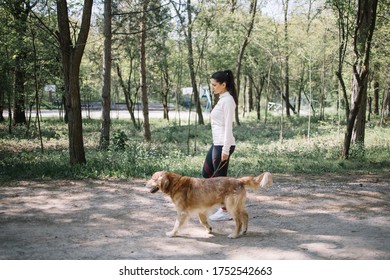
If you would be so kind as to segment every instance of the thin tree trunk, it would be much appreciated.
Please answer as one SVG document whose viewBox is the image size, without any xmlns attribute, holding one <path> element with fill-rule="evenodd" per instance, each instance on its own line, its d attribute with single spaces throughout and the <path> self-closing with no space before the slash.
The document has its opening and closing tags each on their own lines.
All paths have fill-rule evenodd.
<svg viewBox="0 0 390 280">
<path fill-rule="evenodd" d="M 27 49 L 25 38 L 26 38 L 27 22 L 29 14 L 31 10 L 36 4 L 32 4 L 28 1 L 24 0 L 17 0 L 12 6 L 13 12 L 13 16 L 15 20 L 16 24 L 16 33 L 19 35 L 15 38 L 17 41 L 17 46 L 15 58 L 14 81 L 14 112 L 13 121 L 14 125 L 23 124 L 27 124 L 25 109 L 26 97 L 25 89 L 26 77 L 26 65 L 25 65 L 28 54 Z"/>
<path fill-rule="evenodd" d="M 200 100 L 198 86 L 196 80 L 196 76 L 194 62 L 194 58 L 192 42 L 192 9 L 191 0 L 187 0 L 187 16 L 188 22 L 186 39 L 188 51 L 188 63 L 193 91 L 195 105 L 195 109 L 197 113 L 198 117 L 198 122 L 200 125 L 204 125 L 204 121 L 202 112 L 200 104 Z"/>
<path fill-rule="evenodd" d="M 374 96 L 373 101 L 374 105 L 373 108 L 374 106 L 373 112 L 374 114 L 379 115 L 379 83 L 380 82 L 376 81 L 374 83 Z"/>
<path fill-rule="evenodd" d="M 128 83 L 128 86 L 126 86 L 123 78 L 122 75 L 119 64 L 116 64 L 116 69 L 119 80 L 119 82 L 122 88 L 125 98 L 126 106 L 129 113 L 134 126 L 136 129 L 140 129 L 140 127 L 137 123 L 135 118 L 134 111 L 135 104 L 132 98 L 131 93 L 131 78 L 132 66 L 132 62 L 130 62 L 130 71 Z"/>
<path fill-rule="evenodd" d="M 3 64 L 1 69 L 0 72 L 0 84 L 1 82 L 2 86 L 0 86 L 0 123 L 4 122 L 5 120 L 3 110 L 4 112 L 5 106 L 5 94 L 8 90 L 9 92 L 8 85 L 8 71 L 4 64 Z"/>
<path fill-rule="evenodd" d="M 169 84 L 169 76 L 168 67 L 166 64 L 163 67 L 161 86 L 161 93 L 162 97 L 163 111 L 164 119 L 167 119 L 169 122 L 169 114 L 168 97 L 170 89 Z"/>
<path fill-rule="evenodd" d="M 142 95 L 143 114 L 144 120 L 143 124 L 144 130 L 144 140 L 150 143 L 151 139 L 151 135 L 149 119 L 148 96 L 147 86 L 146 79 L 146 29 L 147 15 L 149 0 L 144 0 L 143 5 L 142 18 L 140 24 L 140 56 L 141 78 L 141 85 L 140 83 Z"/>
<path fill-rule="evenodd" d="M 103 78 L 102 101 L 102 121 L 101 125 L 100 146 L 100 150 L 107 150 L 109 146 L 110 140 L 110 128 L 111 120 L 110 116 L 111 108 L 111 51 L 111 39 L 112 35 L 111 28 L 111 0 L 105 0 L 104 3 L 104 43 L 103 66 Z"/>
<path fill-rule="evenodd" d="M 345 107 L 345 116 L 346 120 L 348 119 L 350 110 L 349 101 L 345 82 L 343 76 L 343 66 L 347 48 L 348 42 L 348 32 L 350 24 L 349 23 L 348 9 L 350 8 L 350 4 L 351 0 L 347 1 L 346 5 L 342 5 L 340 1 L 332 1 L 332 4 L 337 13 L 338 17 L 339 40 L 338 55 L 338 68 L 336 72 L 336 75 L 339 81 L 339 85 L 341 86 L 342 94 Z M 341 104 L 337 105 L 340 106 Z"/>
<path fill-rule="evenodd" d="M 15 57 L 15 69 L 14 76 L 15 74 L 14 83 L 14 108 L 13 117 L 14 125 L 23 124 L 27 124 L 25 109 L 25 75 L 22 64 L 23 64 L 27 56 L 21 52 Z"/>
<path fill-rule="evenodd" d="M 288 37 L 288 8 L 289 0 L 283 0 L 284 20 L 284 41 L 285 45 L 284 49 L 285 51 L 284 56 L 285 54 L 284 73 L 284 89 L 285 93 L 284 93 L 286 105 L 285 107 L 286 111 L 286 116 L 290 118 L 290 113 L 289 98 L 290 100 L 289 91 L 289 58 Z"/>
<path fill-rule="evenodd" d="M 191 84 L 193 91 L 195 105 L 198 118 L 198 122 L 200 125 L 204 125 L 204 120 L 200 104 L 200 100 L 198 86 L 197 87 L 195 68 L 194 57 L 192 43 L 192 9 L 191 0 L 187 0 L 187 18 L 183 17 L 179 4 L 172 0 L 169 0 L 173 6 L 180 21 L 181 29 L 184 35 L 186 41 L 188 53 L 187 62 L 189 69 L 190 74 Z"/>
<path fill-rule="evenodd" d="M 390 71 L 388 74 L 388 84 L 387 88 L 383 93 L 383 100 L 381 112 L 381 118 L 380 122 L 381 126 L 386 122 L 384 122 L 385 116 L 390 116 Z"/>
<path fill-rule="evenodd" d="M 36 115 L 38 126 L 38 132 L 41 148 L 41 153 L 45 152 L 44 151 L 43 141 L 42 136 L 41 126 L 39 113 L 40 111 L 39 92 L 38 76 L 37 71 L 38 67 L 37 66 L 37 52 L 35 42 L 35 32 L 31 29 L 32 41 L 33 52 L 34 66 L 33 70 L 34 76 L 35 95 Z"/>
<path fill-rule="evenodd" d="M 251 85 L 254 87 L 255 91 L 255 99 L 253 104 L 253 109 L 256 109 L 256 113 L 257 119 L 259 122 L 261 118 L 261 100 L 262 92 L 264 87 L 265 81 L 265 76 L 263 75 L 259 75 L 258 80 L 258 85 L 255 83 L 253 77 L 249 75 L 249 77 L 248 75 Z"/>
<path fill-rule="evenodd" d="M 390 116 L 390 71 L 389 73 L 389 78 L 388 83 L 389 81 L 388 85 L 387 92 L 386 96 L 387 94 L 387 101 L 386 105 L 387 109 L 387 115 Z"/>
<path fill-rule="evenodd" d="M 257 0 L 252 0 L 250 6 L 251 20 L 248 27 L 247 33 L 244 38 L 244 40 L 241 46 L 239 54 L 237 59 L 236 70 L 236 77 L 237 95 L 237 99 L 239 98 L 240 94 L 240 78 L 242 62 L 246 47 L 248 45 L 250 36 L 253 29 L 257 8 Z M 237 125 L 240 125 L 238 110 L 239 107 L 237 103 L 235 115 Z"/>
</svg>

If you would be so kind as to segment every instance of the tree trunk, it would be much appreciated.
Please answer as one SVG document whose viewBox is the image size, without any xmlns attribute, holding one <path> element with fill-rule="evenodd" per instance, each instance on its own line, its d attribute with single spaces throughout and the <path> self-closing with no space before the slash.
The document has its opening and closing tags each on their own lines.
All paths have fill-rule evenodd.
<svg viewBox="0 0 390 280">
<path fill-rule="evenodd" d="M 373 104 L 374 102 L 373 107 L 374 107 L 373 112 L 374 114 L 379 115 L 379 83 L 380 82 L 376 81 L 374 83 L 374 93 Z"/>
<path fill-rule="evenodd" d="M 387 115 L 390 116 L 390 83 L 389 86 L 387 90 Z"/>
<path fill-rule="evenodd" d="M 384 105 L 383 104 L 384 111 L 383 113 L 388 116 L 390 116 L 390 71 L 388 74 L 388 85 L 385 95 L 386 93 L 386 95 L 383 101 Z M 387 109 L 387 113 L 386 111 Z"/>
<path fill-rule="evenodd" d="M 248 75 L 247 77 L 248 81 L 248 99 L 247 97 L 248 103 L 248 112 L 250 112 L 254 109 L 254 105 L 253 90 L 253 83 L 251 79 L 250 79 Z"/>
<path fill-rule="evenodd" d="M 27 48 L 25 39 L 26 37 L 27 24 L 28 16 L 31 10 L 30 3 L 24 0 L 18 0 L 13 4 L 12 8 L 13 12 L 13 16 L 15 20 L 15 30 L 18 35 L 16 39 L 17 40 L 16 49 L 15 61 L 14 78 L 14 110 L 13 123 L 14 125 L 23 124 L 27 124 L 25 109 L 26 96 L 25 92 L 26 76 L 26 71 L 27 67 L 25 65 L 27 57 Z"/>
<path fill-rule="evenodd" d="M 83 138 L 81 106 L 80 94 L 79 77 L 81 60 L 83 55 L 88 36 L 92 12 L 93 0 L 84 0 L 82 19 L 79 33 L 78 34 L 77 41 L 73 44 L 70 31 L 67 1 L 65 0 L 57 0 L 57 12 L 59 32 L 58 37 L 61 49 L 62 60 L 65 90 L 65 109 L 67 113 L 69 136 L 69 144 L 70 162 L 72 165 L 77 164 L 82 164 L 86 163 Z"/>
<path fill-rule="evenodd" d="M 169 114 L 168 97 L 170 89 L 169 80 L 169 73 L 167 64 L 165 64 L 161 70 L 164 72 L 162 72 L 161 91 L 162 100 L 163 108 L 163 117 L 169 121 Z"/>
<path fill-rule="evenodd" d="M 261 109 L 261 100 L 262 92 L 264 87 L 265 81 L 265 76 L 263 75 L 259 75 L 258 80 L 258 84 L 255 83 L 253 77 L 249 75 L 249 80 L 252 86 L 254 87 L 255 91 L 255 96 L 253 102 L 253 109 L 257 110 L 256 111 L 257 120 L 260 121 L 261 117 L 261 113 L 260 115 Z M 252 98 L 253 100 L 253 95 Z"/>
<path fill-rule="evenodd" d="M 359 110 L 358 110 L 355 122 L 352 133 L 352 143 L 359 143 L 364 146 L 365 132 L 366 119 L 367 97 L 367 87 L 368 81 L 363 81 L 363 85 L 359 86 L 356 80 L 354 78 L 352 88 L 352 101 L 357 99 L 357 98 L 356 94 L 360 93 L 361 97 L 359 104 Z M 351 104 L 355 104 L 351 102 Z"/>
<path fill-rule="evenodd" d="M 151 139 L 151 135 L 149 119 L 148 96 L 146 77 L 146 28 L 147 15 L 149 0 L 143 0 L 143 5 L 142 18 L 140 24 L 140 52 L 141 82 L 140 86 L 141 86 L 142 97 L 143 113 L 144 120 L 143 124 L 144 130 L 144 140 L 150 143 Z"/>
<path fill-rule="evenodd" d="M 369 70 L 369 60 L 371 45 L 371 41 L 375 27 L 377 5 L 379 1 L 375 0 L 357 0 L 357 11 L 354 38 L 354 45 L 355 61 L 353 67 L 353 72 L 351 109 L 348 118 L 347 127 L 344 140 L 343 157 L 347 159 L 349 157 L 349 153 L 351 142 L 358 144 L 364 145 L 365 123 L 368 78 Z"/>
<path fill-rule="evenodd" d="M 194 59 L 192 41 L 192 9 L 191 0 L 187 0 L 187 19 L 182 15 L 181 8 L 181 4 L 176 3 L 176 1 L 170 0 L 171 3 L 176 12 L 177 17 L 179 18 L 182 31 L 185 37 L 187 46 L 188 54 L 187 62 L 189 69 L 191 82 L 191 86 L 192 86 L 196 110 L 198 117 L 198 123 L 202 125 L 204 124 L 203 114 L 201 109 L 200 102 L 199 92 L 196 80 L 196 76 L 194 64 Z"/>
<path fill-rule="evenodd" d="M 331 2 L 334 9 L 337 14 L 339 34 L 338 59 L 338 68 L 335 74 L 339 80 L 339 84 L 341 87 L 345 109 L 345 116 L 346 120 L 348 120 L 350 109 L 348 96 L 345 82 L 343 76 L 343 68 L 344 60 L 346 56 L 346 52 L 348 43 L 348 36 L 350 25 L 349 23 L 350 21 L 348 13 L 350 6 L 351 2 L 349 1 L 345 4 L 338 0 L 336 0 Z M 337 105 L 341 107 L 341 104 Z"/>
<path fill-rule="evenodd" d="M 130 63 L 130 72 L 129 79 L 127 85 L 127 87 L 122 76 L 122 72 L 121 72 L 119 64 L 116 64 L 116 69 L 119 80 L 119 82 L 122 88 L 125 98 L 126 106 L 129 113 L 134 126 L 136 129 L 140 129 L 140 126 L 137 124 L 134 113 L 135 105 L 131 95 L 131 80 L 132 64 L 132 60 Z"/>
<path fill-rule="evenodd" d="M 236 72 L 236 76 L 237 96 L 237 101 L 240 95 L 240 81 L 241 67 L 244 54 L 247 44 L 248 46 L 250 36 L 253 29 L 257 8 L 257 0 L 252 0 L 250 7 L 251 19 L 250 23 L 248 27 L 247 33 L 244 38 L 244 40 L 241 46 L 239 54 L 237 59 Z M 239 107 L 237 103 L 235 115 L 237 125 L 240 125 L 238 110 Z"/>
<path fill-rule="evenodd" d="M 245 117 L 245 115 L 248 110 L 248 94 L 247 83 L 248 81 L 247 76 L 244 76 L 244 80 L 243 95 L 243 101 L 242 112 L 243 110 L 242 116 Z"/>
<path fill-rule="evenodd" d="M 300 75 L 298 93 L 296 107 L 296 111 L 299 117 L 300 115 L 301 109 L 302 93 L 304 92 L 305 82 L 306 65 L 303 61 L 302 65 L 302 69 Z"/>
<path fill-rule="evenodd" d="M 200 102 L 199 92 L 196 80 L 196 76 L 194 64 L 194 59 L 192 41 L 192 11 L 191 0 L 187 0 L 187 13 L 188 19 L 187 34 L 186 38 L 188 51 L 188 63 L 193 91 L 194 100 L 195 104 L 195 108 L 198 116 L 198 122 L 200 125 L 204 125 L 204 121 L 202 112 Z"/>
<path fill-rule="evenodd" d="M 104 43 L 103 66 L 103 78 L 102 101 L 102 121 L 101 125 L 100 146 L 100 150 L 107 150 L 109 146 L 110 140 L 110 127 L 111 121 L 110 117 L 111 107 L 111 47 L 111 39 L 112 35 L 111 28 L 111 0 L 105 0 L 104 3 Z"/>
<path fill-rule="evenodd" d="M 237 0 L 231 0 L 231 5 L 230 12 L 233 13 L 234 13 L 237 7 Z"/>
<path fill-rule="evenodd" d="M 5 104 L 5 94 L 8 90 L 9 92 L 8 83 L 8 72 L 7 68 L 5 64 L 3 64 L 1 68 L 0 75 L 0 84 L 3 86 L 0 86 L 0 123 L 4 122 L 5 120 L 3 113 L 5 108 L 4 106 Z"/>
<path fill-rule="evenodd" d="M 25 77 L 24 66 L 22 66 L 27 56 L 22 51 L 15 57 L 15 61 L 16 67 L 15 65 L 14 80 L 14 106 L 13 121 L 14 125 L 23 124 L 27 124 L 25 112 Z"/>
<path fill-rule="evenodd" d="M 290 100 L 289 93 L 289 58 L 288 37 L 288 8 L 289 0 L 283 0 L 284 20 L 284 37 L 285 49 L 284 47 L 285 53 L 284 76 L 284 93 L 286 105 L 285 107 L 286 109 L 286 116 L 290 118 L 290 113 L 289 98 Z"/>
</svg>

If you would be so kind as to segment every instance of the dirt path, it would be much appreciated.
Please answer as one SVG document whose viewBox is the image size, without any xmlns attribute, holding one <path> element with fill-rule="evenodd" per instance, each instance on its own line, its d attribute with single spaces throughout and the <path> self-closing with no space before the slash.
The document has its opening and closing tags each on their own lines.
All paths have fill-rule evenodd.
<svg viewBox="0 0 390 280">
<path fill-rule="evenodd" d="M 64 181 L 60 180 L 42 181 L 20 181 L 0 187 L 0 259 L 139 259 L 327 259 L 390 259 L 390 175 L 355 176 L 297 177 L 275 175 L 274 185 L 268 188 L 249 193 L 247 204 L 250 218 L 248 235 L 235 240 L 228 239 L 227 235 L 233 227 L 233 221 L 213 223 L 214 235 L 207 234 L 194 217 L 176 238 L 165 238 L 165 232 L 170 230 L 174 223 L 175 213 L 172 203 L 160 192 L 151 195 L 144 187 L 145 181 L 141 180 L 128 181 L 106 180 Z"/>
</svg>

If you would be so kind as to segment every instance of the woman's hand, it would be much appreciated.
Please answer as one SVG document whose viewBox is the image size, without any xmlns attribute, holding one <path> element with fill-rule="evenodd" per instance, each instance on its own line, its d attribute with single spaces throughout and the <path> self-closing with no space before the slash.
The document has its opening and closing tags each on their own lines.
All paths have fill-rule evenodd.
<svg viewBox="0 0 390 280">
<path fill-rule="evenodd" d="M 226 154 L 222 153 L 221 157 L 221 161 L 223 162 L 227 160 L 228 160 L 229 156 L 230 155 Z"/>
</svg>

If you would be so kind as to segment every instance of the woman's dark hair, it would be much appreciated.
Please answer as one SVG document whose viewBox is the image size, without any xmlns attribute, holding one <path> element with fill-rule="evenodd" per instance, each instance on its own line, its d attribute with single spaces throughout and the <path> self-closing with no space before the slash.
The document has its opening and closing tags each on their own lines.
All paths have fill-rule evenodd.
<svg viewBox="0 0 390 280">
<path fill-rule="evenodd" d="M 235 84 L 233 72 L 230 70 L 225 70 L 223 71 L 218 71 L 212 74 L 211 77 L 213 79 L 217 82 L 220 83 L 226 83 L 226 87 L 229 92 L 232 96 L 237 106 L 238 103 L 236 86 Z"/>
</svg>

